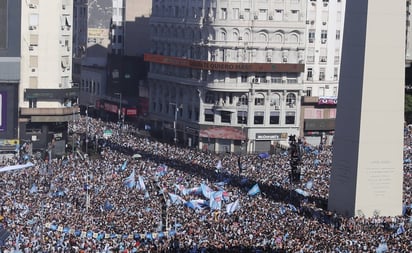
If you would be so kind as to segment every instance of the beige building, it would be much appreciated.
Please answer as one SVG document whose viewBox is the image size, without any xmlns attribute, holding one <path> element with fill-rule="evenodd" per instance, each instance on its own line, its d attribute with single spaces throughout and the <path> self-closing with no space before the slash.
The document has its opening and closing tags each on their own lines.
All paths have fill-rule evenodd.
<svg viewBox="0 0 412 253">
<path fill-rule="evenodd" d="M 192 1 L 182 3 L 169 0 L 164 1 L 153 1 L 153 11 L 151 19 L 151 53 L 145 56 L 146 61 L 150 62 L 149 87 L 151 128 L 154 133 L 161 133 L 180 144 L 197 147 L 217 152 L 266 152 L 280 142 L 287 143 L 287 135 L 299 133 L 300 103 L 303 92 L 303 80 L 306 33 L 306 1 L 226 1 Z"/>
<path fill-rule="evenodd" d="M 73 7 L 72 0 L 43 1 L 39 0 L 22 1 L 21 14 L 21 66 L 20 70 L 19 103 L 20 113 L 19 117 L 20 127 L 20 138 L 33 141 L 35 148 L 45 148 L 52 140 L 63 139 L 65 125 L 73 118 L 72 113 L 77 110 L 74 106 L 78 95 L 72 87 L 72 25 Z"/>
</svg>

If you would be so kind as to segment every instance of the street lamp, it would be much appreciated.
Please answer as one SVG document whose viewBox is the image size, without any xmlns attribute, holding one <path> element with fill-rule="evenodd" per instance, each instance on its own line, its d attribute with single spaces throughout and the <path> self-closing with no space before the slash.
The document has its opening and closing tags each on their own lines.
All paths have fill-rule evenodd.
<svg viewBox="0 0 412 253">
<path fill-rule="evenodd" d="M 86 148 L 85 150 L 87 155 L 88 153 L 88 138 L 89 126 L 88 122 L 89 116 L 88 112 L 89 114 L 89 108 L 94 108 L 94 105 L 88 105 L 86 109 Z"/>
<path fill-rule="evenodd" d="M 175 106 L 174 121 L 173 128 L 174 126 L 174 142 L 176 146 L 177 144 L 177 131 L 176 127 L 177 121 L 177 113 L 179 112 L 179 108 L 176 103 L 172 103 L 172 102 L 168 104 L 173 105 Z M 180 105 L 181 108 L 184 106 Z"/>
<path fill-rule="evenodd" d="M 115 93 L 113 94 L 119 96 L 119 107 L 118 120 L 119 124 L 121 122 L 122 106 L 122 93 L 120 92 Z"/>
</svg>

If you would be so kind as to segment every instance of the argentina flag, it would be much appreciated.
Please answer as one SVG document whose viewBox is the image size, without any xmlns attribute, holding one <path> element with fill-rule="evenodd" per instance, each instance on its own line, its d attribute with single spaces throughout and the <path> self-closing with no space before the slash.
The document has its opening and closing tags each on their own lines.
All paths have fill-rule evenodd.
<svg viewBox="0 0 412 253">
<path fill-rule="evenodd" d="M 248 194 L 249 196 L 253 196 L 257 194 L 258 193 L 260 193 L 260 189 L 257 183 L 248 191 Z"/>
</svg>

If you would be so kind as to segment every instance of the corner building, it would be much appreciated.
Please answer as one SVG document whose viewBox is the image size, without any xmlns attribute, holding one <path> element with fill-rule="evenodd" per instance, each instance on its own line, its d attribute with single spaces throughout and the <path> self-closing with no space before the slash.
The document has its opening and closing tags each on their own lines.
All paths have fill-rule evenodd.
<svg viewBox="0 0 412 253">
<path fill-rule="evenodd" d="M 241 0 L 199 0 L 193 1 L 153 0 L 151 25 L 151 52 L 145 55 L 145 61 L 150 62 L 149 83 L 149 123 L 152 133 L 180 144 L 214 152 L 234 152 L 238 153 L 269 152 L 277 145 L 287 143 L 289 134 L 299 135 L 300 102 L 303 95 L 303 79 L 305 51 L 306 11 L 306 0 L 271 0 L 263 1 Z"/>
</svg>

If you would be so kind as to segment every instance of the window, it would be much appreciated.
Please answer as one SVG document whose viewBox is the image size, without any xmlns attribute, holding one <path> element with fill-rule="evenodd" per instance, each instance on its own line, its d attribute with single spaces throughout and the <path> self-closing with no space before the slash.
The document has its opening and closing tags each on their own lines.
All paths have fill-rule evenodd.
<svg viewBox="0 0 412 253">
<path fill-rule="evenodd" d="M 237 123 L 240 124 L 247 124 L 247 111 L 238 111 L 237 114 Z"/>
<path fill-rule="evenodd" d="M 325 68 L 320 68 L 319 75 L 319 81 L 324 81 L 325 79 Z"/>
<path fill-rule="evenodd" d="M 264 104 L 264 99 L 265 99 L 263 95 L 264 94 L 256 94 L 255 101 L 255 105 L 258 106 L 263 106 Z"/>
<path fill-rule="evenodd" d="M 290 125 L 296 124 L 295 123 L 295 112 L 286 112 L 285 119 L 285 124 Z"/>
<path fill-rule="evenodd" d="M 299 11 L 297 10 L 291 10 L 290 16 L 289 17 L 289 21 L 298 21 L 299 19 Z"/>
<path fill-rule="evenodd" d="M 321 43 L 324 44 L 326 43 L 327 39 L 327 30 L 321 30 Z"/>
<path fill-rule="evenodd" d="M 308 68 L 307 71 L 307 79 L 308 81 L 312 81 L 313 79 L 313 69 L 312 68 Z"/>
<path fill-rule="evenodd" d="M 30 56 L 29 63 L 29 67 L 32 68 L 37 68 L 38 66 L 38 56 L 32 56 L 34 55 Z"/>
<path fill-rule="evenodd" d="M 334 81 L 335 81 L 339 80 L 338 79 L 339 70 L 338 67 L 335 67 L 334 70 L 334 79 L 333 77 Z"/>
<path fill-rule="evenodd" d="M 39 37 L 38 34 L 30 34 L 30 46 L 36 46 L 38 45 L 38 41 Z"/>
<path fill-rule="evenodd" d="M 268 19 L 267 10 L 268 9 L 259 9 L 259 14 L 258 19 L 261 20 L 266 20 Z"/>
<path fill-rule="evenodd" d="M 205 103 L 210 104 L 214 104 L 215 102 L 215 98 L 213 93 L 211 92 L 207 92 L 205 98 Z"/>
<path fill-rule="evenodd" d="M 312 88 L 311 87 L 307 87 L 306 92 L 306 96 L 312 96 Z"/>
<path fill-rule="evenodd" d="M 280 113 L 277 111 L 271 111 L 270 113 L 270 117 L 269 121 L 271 122 L 269 122 L 271 125 L 276 124 L 276 125 L 280 123 Z"/>
<path fill-rule="evenodd" d="M 246 75 L 241 75 L 241 82 L 243 83 L 247 83 L 248 81 L 248 76 Z"/>
<path fill-rule="evenodd" d="M 319 61 L 323 63 L 327 62 L 327 48 L 321 48 L 320 50 Z"/>
<path fill-rule="evenodd" d="M 204 114 L 205 121 L 210 122 L 214 122 L 214 113 L 212 109 L 205 109 Z"/>
<path fill-rule="evenodd" d="M 276 9 L 274 13 L 274 21 L 282 21 L 283 19 L 283 10 L 281 9 Z"/>
<path fill-rule="evenodd" d="M 254 116 L 254 124 L 259 125 L 263 124 L 264 122 L 264 112 L 262 111 L 255 111 Z"/>
<path fill-rule="evenodd" d="M 245 9 L 244 12 L 244 19 L 246 20 L 250 20 L 250 9 Z"/>
<path fill-rule="evenodd" d="M 290 107 L 295 107 L 296 103 L 296 95 L 292 93 L 288 93 L 290 94 L 287 94 L 286 99 L 286 104 Z"/>
<path fill-rule="evenodd" d="M 315 39 L 315 29 L 310 29 L 308 33 L 309 44 L 310 43 L 314 43 Z"/>
<path fill-rule="evenodd" d="M 233 19 L 236 19 L 234 20 L 239 19 L 239 8 L 233 8 Z"/>
<path fill-rule="evenodd" d="M 222 111 L 220 112 L 221 118 L 221 122 L 224 123 L 231 123 L 231 112 L 229 111 Z"/>
<path fill-rule="evenodd" d="M 340 30 L 336 30 L 336 40 L 340 40 L 341 37 Z"/>
<path fill-rule="evenodd" d="M 38 77 L 32 76 L 30 76 L 29 79 L 29 87 L 32 88 L 37 88 L 38 84 Z"/>
<path fill-rule="evenodd" d="M 227 18 L 227 9 L 225 8 L 221 8 L 221 14 L 220 19 L 226 20 Z"/>
<path fill-rule="evenodd" d="M 246 95 L 243 95 L 239 97 L 238 105 L 246 105 L 248 104 L 248 100 Z"/>
</svg>

